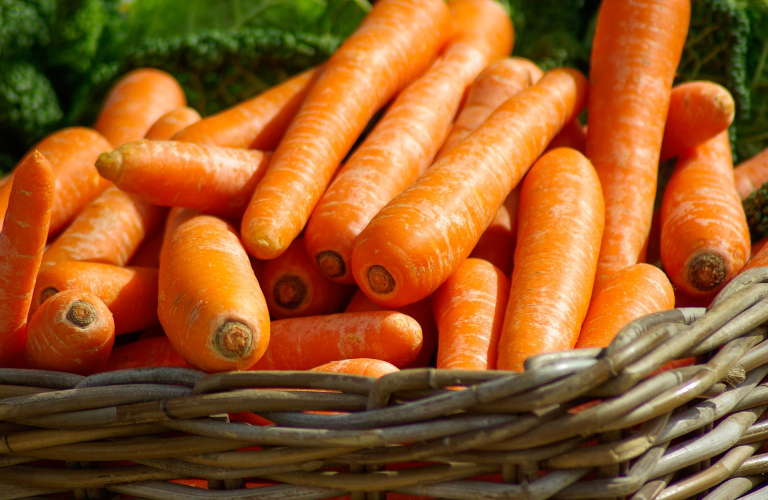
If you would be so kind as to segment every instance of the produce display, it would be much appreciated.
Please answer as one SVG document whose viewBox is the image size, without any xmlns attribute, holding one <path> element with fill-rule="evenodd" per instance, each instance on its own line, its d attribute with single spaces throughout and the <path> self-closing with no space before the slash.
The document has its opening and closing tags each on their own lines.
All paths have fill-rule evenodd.
<svg viewBox="0 0 768 500">
<path fill-rule="evenodd" d="M 212 436 L 218 396 L 239 408 L 223 417 L 250 425 L 222 432 L 231 440 L 245 427 L 276 428 L 275 446 L 297 429 L 372 430 L 363 437 L 339 437 L 338 454 L 362 459 L 357 472 L 399 462 L 389 445 L 403 445 L 410 463 L 436 455 L 457 479 L 481 477 L 486 469 L 450 455 L 471 449 L 469 432 L 503 433 L 517 451 L 569 440 L 573 443 L 543 468 L 570 475 L 568 486 L 584 478 L 567 453 L 579 447 L 596 456 L 627 429 L 661 433 L 676 406 L 670 400 L 649 411 L 634 391 L 648 390 L 647 399 L 688 380 L 694 389 L 674 397 L 681 401 L 720 396 L 731 386 L 757 384 L 768 371 L 749 356 L 766 334 L 760 330 L 710 358 L 704 356 L 732 338 L 709 316 L 724 289 L 752 284 L 750 270 L 768 265 L 768 6 L 764 0 L 543 1 L 501 0 L 341 0 L 313 1 L 0 0 L 0 167 L 7 173 L 0 181 L 0 374 L 30 373 L 69 387 L 124 377 L 175 377 L 168 401 L 155 410 L 137 394 L 125 404 L 147 404 L 147 410 L 97 414 L 107 422 Z M 443 402 L 419 414 L 451 417 L 422 432 L 431 437 L 388 436 L 389 426 L 417 422 L 387 406 L 388 397 L 416 405 L 429 388 Z M 554 385 L 528 399 L 513 391 L 493 400 L 459 388 L 507 377 L 538 376 L 540 367 Z M 567 408 L 557 407 L 568 393 L 566 377 L 586 366 L 598 374 Z M 0 406 L 5 418 L 33 417 L 31 426 L 67 429 L 58 416 Z M 248 447 L 246 438 L 235 449 L 194 442 L 197 465 L 218 466 L 209 454 Z M 446 456 L 421 450 L 421 441 L 437 440 L 443 425 L 458 426 L 443 443 Z M 306 473 L 328 436 L 295 434 L 306 441 Z M 155 480 L 178 479 L 178 463 L 159 465 L 150 458 Z M 302 486 L 296 469 L 251 474 Z M 300 382 L 272 402 L 266 388 L 283 387 L 282 372 Z M 329 378 L 319 385 L 300 377 L 325 373 L 365 376 Z M 363 409 L 382 419 L 382 433 L 361 420 Z M 256 372 L 276 377 L 274 385 L 247 385 Z M 386 377 L 411 375 L 403 387 L 386 387 Z M 291 414 L 275 402 L 292 396 L 299 411 Z M 599 385 L 645 355 L 631 372 Z M 721 358 L 747 359 L 739 372 Z M 173 372 L 119 371 L 160 367 L 183 369 Z M 200 406 L 182 400 L 212 393 Z M 247 405 L 263 397 L 264 415 Z M 684 326 L 660 325 L 679 316 Z M 621 349 L 646 342 L 628 355 Z M 686 331 L 698 336 L 683 346 Z M 606 468 L 596 478 L 617 476 Z"/>
</svg>

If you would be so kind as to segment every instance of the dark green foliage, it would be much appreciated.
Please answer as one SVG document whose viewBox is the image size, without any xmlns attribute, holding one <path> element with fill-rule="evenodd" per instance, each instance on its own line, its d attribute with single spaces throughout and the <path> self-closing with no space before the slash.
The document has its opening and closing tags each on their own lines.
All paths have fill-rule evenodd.
<svg viewBox="0 0 768 500">
<path fill-rule="evenodd" d="M 742 201 L 742 203 L 747 219 L 752 241 L 755 242 L 768 235 L 768 181 Z"/>
<path fill-rule="evenodd" d="M 55 0 L 0 0 L 0 59 L 6 60 L 12 57 L 18 57 L 26 54 L 32 47 L 47 44 L 49 39 L 49 26 L 55 7 Z"/>
<path fill-rule="evenodd" d="M 0 136 L 4 136 L 5 154 L 16 159 L 38 140 L 58 126 L 63 116 L 58 99 L 47 77 L 32 64 L 24 61 L 0 61 Z"/>
</svg>

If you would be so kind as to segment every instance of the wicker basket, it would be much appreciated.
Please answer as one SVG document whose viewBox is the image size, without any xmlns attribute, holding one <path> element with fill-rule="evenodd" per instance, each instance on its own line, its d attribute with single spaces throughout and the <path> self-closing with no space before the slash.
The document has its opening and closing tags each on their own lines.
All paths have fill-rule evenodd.
<svg viewBox="0 0 768 500">
<path fill-rule="evenodd" d="M 63 373 L 8 369 L 0 371 L 1 417 L 0 500 L 66 492 L 75 498 L 116 498 L 122 495 L 161 500 L 216 499 L 319 499 L 350 495 L 352 500 L 384 498 L 386 492 L 461 500 L 498 499 L 585 499 L 608 498 L 657 499 L 768 499 L 768 487 L 760 488 L 768 468 L 768 453 L 759 453 L 768 438 L 768 418 L 760 420 L 768 405 L 768 342 L 768 268 L 758 268 L 742 274 L 725 288 L 710 309 L 677 309 L 643 317 L 624 328 L 608 349 L 590 349 L 543 355 L 528 360 L 525 372 L 470 372 L 424 369 L 403 371 L 380 378 L 306 372 L 245 372 L 209 375 L 192 370 L 171 368 L 125 370 L 83 377 Z M 277 424 L 272 426 L 250 425 L 227 417 L 240 412 L 252 412 Z M 654 373 L 670 361 L 695 356 L 696 364 Z M 203 479 L 209 490 L 170 481 L 185 478 Z"/>
</svg>

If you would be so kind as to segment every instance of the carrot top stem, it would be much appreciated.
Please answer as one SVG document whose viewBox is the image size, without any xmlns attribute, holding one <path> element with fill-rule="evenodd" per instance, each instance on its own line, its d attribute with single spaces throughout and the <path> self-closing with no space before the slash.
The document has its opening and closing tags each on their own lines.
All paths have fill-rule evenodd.
<svg viewBox="0 0 768 500">
<path fill-rule="evenodd" d="M 698 290 L 702 292 L 708 292 L 713 290 L 724 282 L 726 275 L 726 264 L 723 258 L 719 254 L 708 252 L 698 254 L 692 257 L 686 265 L 688 282 Z"/>
<path fill-rule="evenodd" d="M 330 278 L 337 278 L 343 276 L 346 272 L 346 266 L 342 257 L 337 252 L 328 250 L 329 251 L 323 251 L 317 254 L 316 261 L 321 271 Z"/>
<path fill-rule="evenodd" d="M 374 265 L 369 268 L 368 275 L 368 280 L 371 287 L 376 293 L 383 295 L 392 292 L 396 286 L 395 280 L 391 273 L 384 267 L 380 265 Z"/>
<path fill-rule="evenodd" d="M 96 317 L 95 311 L 91 305 L 84 301 L 80 300 L 73 303 L 67 312 L 66 317 L 71 323 L 79 327 L 84 328 L 92 324 Z"/>
<path fill-rule="evenodd" d="M 274 287 L 274 294 L 276 302 L 282 307 L 289 309 L 294 309 L 300 305 L 305 298 L 307 294 L 306 286 L 303 280 L 297 276 L 293 275 L 287 275 L 278 280 Z"/>
<path fill-rule="evenodd" d="M 254 343 L 254 335 L 252 330 L 246 325 L 240 322 L 231 320 L 222 324 L 217 330 L 212 340 L 213 347 L 221 356 L 228 359 L 237 360 L 244 356 L 251 350 Z"/>
</svg>

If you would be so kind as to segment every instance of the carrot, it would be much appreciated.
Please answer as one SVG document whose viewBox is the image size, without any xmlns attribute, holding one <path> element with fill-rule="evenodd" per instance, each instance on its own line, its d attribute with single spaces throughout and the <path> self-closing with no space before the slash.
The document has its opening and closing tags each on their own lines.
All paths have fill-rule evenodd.
<svg viewBox="0 0 768 500">
<path fill-rule="evenodd" d="M 277 258 L 266 261 L 260 275 L 259 282 L 263 290 L 269 312 L 273 318 L 278 319 L 336 313 L 343 311 L 357 286 L 336 283 L 329 280 L 315 268 L 304 247 L 304 239 L 300 237 L 293 241 L 287 250 Z"/>
<path fill-rule="evenodd" d="M 631 321 L 641 316 L 660 311 L 671 309 L 675 306 L 674 290 L 665 273 L 653 265 L 640 263 L 623 269 L 610 278 L 597 296 L 592 300 L 576 344 L 576 348 L 607 347 L 618 331 Z"/>
<path fill-rule="evenodd" d="M 734 184 L 731 150 L 727 130 L 714 138 L 688 151 L 680 156 L 664 193 L 661 210 L 661 258 L 665 270 L 676 287 L 691 296 L 711 297 L 732 278 L 742 270 L 750 256 L 750 235 L 743 208 Z"/>
<path fill-rule="evenodd" d="M 436 159 L 440 159 L 443 155 L 471 133 L 502 103 L 522 90 L 531 86 L 543 76 L 542 70 L 534 63 L 527 59 L 519 57 L 509 57 L 492 62 L 478 75 L 469 88 L 464 104 L 455 120 L 450 132 L 437 154 Z"/>
<path fill-rule="evenodd" d="M 72 127 L 60 130 L 48 135 L 35 145 L 22 159 L 19 164 L 27 160 L 36 150 L 43 154 L 50 163 L 56 179 L 56 189 L 49 231 L 49 237 L 56 235 L 89 203 L 109 186 L 109 182 L 99 176 L 94 166 L 94 162 L 100 153 L 111 148 L 107 140 L 94 130 L 82 127 Z M 9 193 L 13 183 L 11 174 L 0 191 Z"/>
<path fill-rule="evenodd" d="M 185 106 L 171 110 L 160 117 L 150 128 L 143 138 L 151 140 L 168 140 L 176 134 L 187 127 L 201 120 L 199 113 L 195 109 Z"/>
<path fill-rule="evenodd" d="M 673 81 L 686 37 L 690 18 L 690 0 L 653 0 L 637 3 L 620 0 L 606 0 L 600 6 L 591 54 L 586 153 L 600 176 L 606 207 L 606 222 L 593 295 L 600 290 L 606 279 L 626 266 L 637 263 L 650 229 L 655 196 L 660 150 Z"/>
<path fill-rule="evenodd" d="M 501 270 L 505 276 L 509 276 L 513 268 L 514 254 L 517 238 L 517 213 L 519 202 L 519 189 L 515 188 L 507 197 L 488 227 L 484 231 L 471 253 L 470 257 L 486 260 Z"/>
<path fill-rule="evenodd" d="M 429 296 L 417 302 L 393 309 L 395 311 L 411 317 L 419 323 L 422 331 L 422 346 L 417 358 L 405 368 L 420 368 L 434 366 L 433 359 L 437 350 L 438 338 L 438 331 L 432 309 L 432 303 Z M 371 300 L 357 288 L 344 312 L 381 311 L 385 309 Z"/>
<path fill-rule="evenodd" d="M 111 312 L 99 298 L 87 291 L 72 289 L 57 294 L 45 302 L 30 319 L 23 351 L 25 360 L 31 368 L 69 372 L 84 375 L 88 375 L 101 370 L 110 356 L 115 338 L 115 328 Z"/>
<path fill-rule="evenodd" d="M 768 236 L 765 236 L 756 242 L 752 243 L 751 248 L 750 255 L 750 259 L 757 255 L 768 242 Z"/>
<path fill-rule="evenodd" d="M 662 267 L 660 250 L 661 242 L 661 209 L 656 209 L 653 214 L 651 226 L 647 240 L 642 253 L 641 254 L 641 261 L 658 267 Z"/>
<path fill-rule="evenodd" d="M 114 348 L 106 364 L 101 370 L 102 372 L 135 368 L 171 366 L 189 368 L 196 368 L 184 360 L 184 359 L 172 345 L 169 339 L 164 335 L 142 339 Z"/>
<path fill-rule="evenodd" d="M 247 255 L 234 229 L 221 219 L 186 209 L 175 209 L 169 217 L 160 260 L 158 314 L 161 324 L 172 344 L 190 364 L 208 372 L 246 369 L 258 360 L 266 349 L 270 334 L 269 316 L 263 294 L 254 275 Z"/>
<path fill-rule="evenodd" d="M 376 111 L 426 69 L 446 40 L 450 30 L 450 17 L 444 0 L 379 0 L 356 30 L 329 59 L 276 150 L 268 172 L 254 194 L 242 220 L 242 237 L 248 252 L 260 259 L 274 258 L 284 251 L 302 229 L 338 166 Z"/>
<path fill-rule="evenodd" d="M 586 147 L 586 133 L 584 128 L 581 124 L 578 119 L 575 119 L 564 126 L 563 130 L 556 136 L 552 140 L 547 147 L 546 152 L 561 147 L 568 147 L 576 150 L 584 154 Z"/>
<path fill-rule="evenodd" d="M 236 218 L 242 215 L 255 189 L 266 173 L 271 154 L 260 151 L 201 145 L 174 141 L 155 141 L 141 140 L 126 144 L 110 152 L 106 152 L 99 156 L 96 166 L 100 175 L 114 182 L 120 189 L 137 195 L 151 203 L 164 206 L 174 206 L 196 209 L 206 213 Z"/>
<path fill-rule="evenodd" d="M 535 84 L 504 103 L 473 133 L 439 160 L 415 182 L 380 211 L 357 238 L 352 257 L 352 270 L 358 285 L 374 301 L 388 307 L 396 307 L 417 301 L 429 295 L 452 274 L 468 256 L 506 198 L 547 144 L 565 124 L 574 118 L 586 101 L 587 81 L 578 71 L 559 67 L 547 73 Z"/>
<path fill-rule="evenodd" d="M 34 151 L 17 166 L 3 228 L 0 234 L 0 367 L 12 366 L 23 349 L 27 319 L 31 298 L 46 242 L 55 196 L 55 179 L 51 165 L 41 153 Z"/>
<path fill-rule="evenodd" d="M 399 368 L 406 366 L 416 358 L 421 347 L 422 339 L 421 328 L 412 317 L 393 311 L 370 311 L 284 319 L 271 322 L 271 341 L 263 357 L 250 370 L 308 370 L 318 365 L 344 359 L 361 358 L 373 358 L 389 362 Z"/>
<path fill-rule="evenodd" d="M 509 279 L 494 265 L 482 259 L 469 258 L 432 295 L 432 303 L 439 333 L 437 368 L 472 370 L 482 370 L 495 369 L 497 360 L 497 348 L 509 294 Z"/>
<path fill-rule="evenodd" d="M 751 193 L 758 189 L 766 182 L 768 182 L 768 147 L 761 152 L 737 165 L 734 169 L 735 184 L 740 197 L 743 200 L 748 197 Z"/>
<path fill-rule="evenodd" d="M 64 232 L 59 235 L 44 253 L 41 269 L 66 261 L 88 261 L 99 262 L 122 266 L 128 263 L 143 241 L 159 227 L 167 213 L 167 209 L 153 205 L 133 195 L 126 193 L 115 186 L 111 186 L 81 211 Z"/>
<path fill-rule="evenodd" d="M 160 70 L 151 68 L 140 68 L 126 74 L 110 89 L 94 126 L 115 148 L 127 143 L 141 139 L 156 121 L 165 114 L 175 109 L 186 105 L 186 99 L 183 90 L 174 77 Z"/>
<path fill-rule="evenodd" d="M 720 85 L 710 81 L 691 81 L 674 86 L 670 94 L 669 109 L 664 129 L 660 158 L 661 162 L 678 156 L 685 151 L 714 137 L 727 129 L 733 121 L 735 114 L 735 103 L 729 91 Z"/>
<path fill-rule="evenodd" d="M 522 371 L 524 361 L 531 355 L 574 348 L 590 302 L 604 222 L 604 205 L 599 179 L 589 160 L 575 150 L 560 148 L 543 155 L 529 171 L 521 186 L 519 216 L 518 240 L 508 302 L 498 349 L 498 369 Z"/>
<path fill-rule="evenodd" d="M 98 297 L 109 309 L 113 316 L 116 335 L 144 330 L 160 323 L 157 316 L 158 274 L 157 268 L 137 267 L 120 267 L 108 264 L 70 261 L 60 263 L 41 271 L 37 278 L 30 308 L 30 317 L 47 300 L 60 292 L 71 289 L 77 289 L 86 291 Z"/>
<path fill-rule="evenodd" d="M 355 283 L 350 269 L 350 259 L 356 237 L 383 206 L 407 187 L 428 168 L 448 131 L 467 87 L 490 62 L 508 54 L 512 47 L 513 33 L 511 22 L 495 0 L 454 0 L 448 3 L 455 28 L 455 35 L 448 44 L 441 58 L 431 69 L 401 92 L 374 129 L 351 157 L 320 200 L 308 222 L 305 233 L 307 250 L 323 273 L 330 279 L 343 283 Z M 518 70 L 518 80 L 529 81 L 528 68 Z"/>
<path fill-rule="evenodd" d="M 279 84 L 252 98 L 188 126 L 173 136 L 174 140 L 215 146 L 264 150 L 274 150 L 283 136 L 291 120 L 297 112 L 301 104 L 320 72 L 320 68 L 311 68 Z"/>
<path fill-rule="evenodd" d="M 159 267 L 159 261 L 160 253 L 164 237 L 164 231 L 161 223 L 161 227 L 157 228 L 153 234 L 147 237 L 130 260 L 127 264 L 134 267 L 150 267 L 155 269 Z"/>
<path fill-rule="evenodd" d="M 351 374 L 367 376 L 378 378 L 387 374 L 399 371 L 397 367 L 388 362 L 377 359 L 365 358 L 356 358 L 354 359 L 346 359 L 327 363 L 311 369 L 310 371 L 317 372 Z"/>
</svg>

